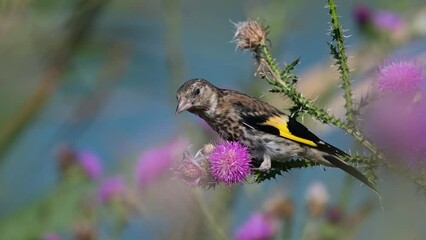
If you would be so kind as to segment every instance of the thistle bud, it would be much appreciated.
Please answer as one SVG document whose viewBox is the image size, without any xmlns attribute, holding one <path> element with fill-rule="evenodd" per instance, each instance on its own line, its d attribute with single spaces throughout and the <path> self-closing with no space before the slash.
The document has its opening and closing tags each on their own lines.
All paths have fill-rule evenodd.
<svg viewBox="0 0 426 240">
<path fill-rule="evenodd" d="M 78 222 L 74 227 L 74 232 L 73 230 L 74 238 L 74 239 L 79 240 L 93 240 L 98 239 L 97 236 L 96 230 L 93 226 L 86 222 Z"/>
<path fill-rule="evenodd" d="M 258 49 L 262 45 L 264 45 L 266 40 L 266 34 L 265 30 L 261 25 L 261 24 L 256 21 L 246 21 L 242 22 L 234 23 L 236 30 L 235 29 L 234 41 L 239 49 L 249 49 L 254 50 Z"/>
<path fill-rule="evenodd" d="M 324 210 L 325 211 L 328 200 L 328 192 L 326 186 L 321 182 L 313 182 L 308 188 L 306 195 L 306 199 L 308 207 L 309 214 L 313 217 L 317 217 L 323 214 Z"/>
<path fill-rule="evenodd" d="M 56 155 L 58 163 L 58 169 L 61 173 L 65 173 L 76 163 L 77 155 L 76 151 L 70 146 L 68 145 L 60 145 L 56 153 Z"/>
<path fill-rule="evenodd" d="M 208 155 L 215 149 L 215 146 L 213 144 L 209 143 L 210 144 L 205 144 L 202 149 L 201 151 L 203 155 L 207 156 Z"/>
<path fill-rule="evenodd" d="M 263 211 L 269 215 L 273 215 L 284 219 L 292 218 L 294 210 L 294 205 L 291 199 L 284 195 L 277 195 L 271 198 L 270 198 L 264 203 L 262 207 Z"/>
</svg>

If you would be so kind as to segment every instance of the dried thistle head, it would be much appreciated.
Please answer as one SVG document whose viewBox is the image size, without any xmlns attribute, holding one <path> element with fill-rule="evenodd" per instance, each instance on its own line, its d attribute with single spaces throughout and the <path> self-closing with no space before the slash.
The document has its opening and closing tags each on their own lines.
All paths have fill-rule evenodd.
<svg viewBox="0 0 426 240">
<path fill-rule="evenodd" d="M 70 146 L 65 144 L 60 146 L 59 145 L 57 152 L 56 151 L 56 156 L 58 163 L 58 167 L 61 173 L 66 173 L 70 168 L 76 164 L 77 157 L 77 152 Z"/>
<path fill-rule="evenodd" d="M 215 146 L 213 144 L 209 143 L 210 144 L 205 144 L 201 150 L 201 152 L 202 154 L 207 156 L 208 155 L 215 149 Z"/>
<path fill-rule="evenodd" d="M 243 22 L 234 23 L 236 29 L 235 32 L 233 41 L 235 42 L 238 48 L 243 49 L 257 50 L 260 46 L 265 44 L 266 40 L 266 32 L 264 27 L 257 21 L 245 21 Z"/>
<path fill-rule="evenodd" d="M 190 152 L 190 147 L 185 151 L 183 155 L 182 160 L 177 162 L 174 168 L 177 178 L 181 180 L 188 185 L 193 187 L 198 186 L 207 189 L 215 187 L 217 183 L 209 171 L 210 166 L 208 160 L 208 156 L 204 153 L 214 147 L 212 144 L 208 144 L 201 148 L 194 157 Z"/>
</svg>

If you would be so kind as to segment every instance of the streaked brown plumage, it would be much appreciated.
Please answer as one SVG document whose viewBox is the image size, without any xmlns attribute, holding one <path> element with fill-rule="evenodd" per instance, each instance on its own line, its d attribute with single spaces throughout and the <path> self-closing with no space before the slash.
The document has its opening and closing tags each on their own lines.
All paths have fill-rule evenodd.
<svg viewBox="0 0 426 240">
<path fill-rule="evenodd" d="M 343 151 L 323 141 L 297 121 L 267 103 L 233 90 L 217 88 L 205 79 L 192 79 L 183 84 L 177 92 L 178 105 L 176 109 L 176 114 L 186 110 L 203 118 L 223 139 L 231 141 L 238 141 L 249 148 L 256 161 L 262 161 L 258 170 L 270 170 L 272 161 L 286 161 L 297 157 L 309 159 L 328 166 L 338 167 L 350 174 L 373 189 L 374 185 L 363 175 L 357 170 L 343 161 L 339 156 L 347 155 Z"/>
</svg>

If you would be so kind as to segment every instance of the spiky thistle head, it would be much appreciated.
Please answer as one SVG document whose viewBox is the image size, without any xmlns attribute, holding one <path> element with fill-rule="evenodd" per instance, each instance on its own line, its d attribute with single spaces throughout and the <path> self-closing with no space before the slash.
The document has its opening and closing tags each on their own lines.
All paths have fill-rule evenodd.
<svg viewBox="0 0 426 240">
<path fill-rule="evenodd" d="M 175 172 L 178 178 L 182 180 L 186 184 L 193 187 L 197 186 L 202 187 L 208 189 L 214 187 L 217 183 L 213 177 L 210 172 L 210 167 L 208 159 L 208 154 L 214 149 L 214 145 L 210 144 L 206 144 L 194 157 L 189 151 L 190 149 L 188 148 L 183 155 L 182 160 L 178 162 L 175 168 Z"/>
<path fill-rule="evenodd" d="M 209 155 L 210 171 L 214 178 L 219 181 L 229 185 L 233 184 L 238 183 L 244 180 L 250 172 L 250 166 L 251 157 L 249 153 L 248 148 L 244 146 L 237 142 L 224 141 L 224 142 L 217 144 L 215 148 Z"/>
<path fill-rule="evenodd" d="M 242 22 L 234 23 L 236 29 L 233 40 L 236 44 L 238 48 L 243 49 L 248 49 L 255 50 L 259 48 L 260 46 L 265 44 L 266 40 L 266 32 L 264 27 L 257 21 L 244 21 Z"/>
<path fill-rule="evenodd" d="M 377 79 L 377 88 L 380 93 L 395 93 L 400 94 L 411 93 L 418 89 L 420 85 L 423 80 L 423 72 L 421 66 L 414 61 L 403 60 L 399 61 L 395 61 L 384 65 L 379 69 Z"/>
</svg>

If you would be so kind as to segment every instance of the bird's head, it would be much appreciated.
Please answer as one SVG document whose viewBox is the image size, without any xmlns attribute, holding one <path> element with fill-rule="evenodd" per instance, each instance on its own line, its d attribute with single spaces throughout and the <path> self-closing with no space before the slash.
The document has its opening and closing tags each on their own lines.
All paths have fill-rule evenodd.
<svg viewBox="0 0 426 240">
<path fill-rule="evenodd" d="M 208 111 L 217 101 L 219 89 L 206 80 L 202 79 L 191 79 L 186 82 L 178 89 L 176 97 L 177 97 L 178 103 L 176 110 L 176 114 L 186 110 L 193 113 L 202 113 Z"/>
</svg>

